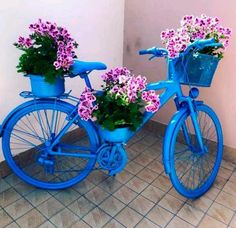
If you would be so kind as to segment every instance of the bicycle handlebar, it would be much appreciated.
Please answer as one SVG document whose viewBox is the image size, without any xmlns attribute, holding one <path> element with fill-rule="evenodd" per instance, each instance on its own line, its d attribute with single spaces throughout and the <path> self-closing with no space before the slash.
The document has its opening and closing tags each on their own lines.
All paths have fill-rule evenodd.
<svg viewBox="0 0 236 228">
<path fill-rule="evenodd" d="M 214 38 L 210 38 L 212 39 L 200 39 L 195 41 L 187 47 L 187 49 L 180 55 L 184 55 L 188 54 L 190 50 L 194 49 L 201 50 L 205 48 L 206 47 L 222 47 L 224 46 L 220 43 L 217 43 Z M 168 52 L 167 50 L 162 48 L 153 47 L 145 50 L 141 50 L 139 51 L 139 55 L 144 55 L 149 54 L 153 55 L 150 59 L 154 58 L 155 57 L 166 57 L 168 56 Z"/>
</svg>

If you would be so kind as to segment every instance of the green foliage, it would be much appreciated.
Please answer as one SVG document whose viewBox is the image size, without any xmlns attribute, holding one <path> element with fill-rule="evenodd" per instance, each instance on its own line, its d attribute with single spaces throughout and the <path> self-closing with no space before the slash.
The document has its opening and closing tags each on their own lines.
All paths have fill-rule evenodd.
<svg viewBox="0 0 236 228">
<path fill-rule="evenodd" d="M 104 92 L 104 94 L 99 96 L 98 95 L 96 96 L 97 100 L 97 102 L 99 105 L 99 109 L 93 112 L 93 116 L 97 118 L 97 123 L 102 126 L 102 127 L 112 131 L 113 130 L 120 127 L 128 127 L 132 130 L 134 131 L 140 126 L 142 119 L 142 113 L 139 111 L 143 106 L 141 98 L 135 103 L 127 103 L 122 97 L 116 98 L 115 95 L 111 95 L 110 93 Z"/>
<path fill-rule="evenodd" d="M 31 39 L 35 40 L 34 45 L 33 47 L 27 48 L 23 48 L 16 43 L 14 44 L 16 47 L 24 52 L 20 57 L 19 59 L 19 63 L 17 67 L 17 72 L 19 72 L 27 74 L 31 74 L 42 75 L 45 77 L 45 81 L 49 82 L 50 83 L 54 83 L 57 76 L 58 77 L 62 77 L 65 73 L 62 69 L 56 70 L 53 64 L 57 57 L 57 45 L 53 39 L 51 37 L 47 36 L 40 36 L 36 34 L 31 34 Z"/>
</svg>

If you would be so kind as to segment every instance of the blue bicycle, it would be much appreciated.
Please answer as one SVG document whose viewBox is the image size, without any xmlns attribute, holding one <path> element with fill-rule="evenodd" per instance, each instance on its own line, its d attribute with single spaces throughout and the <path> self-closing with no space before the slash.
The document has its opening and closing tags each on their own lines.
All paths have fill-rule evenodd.
<svg viewBox="0 0 236 228">
<path fill-rule="evenodd" d="M 39 188 L 52 189 L 61 189 L 69 187 L 83 180 L 94 168 L 97 161 L 100 168 L 108 170 L 110 175 L 114 175 L 123 169 L 127 161 L 124 145 L 137 132 L 133 132 L 125 142 L 107 142 L 100 134 L 94 122 L 81 120 L 77 111 L 79 99 L 67 93 L 59 97 L 43 98 L 36 97 L 30 92 L 23 92 L 19 95 L 25 98 L 34 98 L 14 109 L 6 118 L 1 126 L 2 145 L 5 158 L 10 167 L 21 179 Z M 189 96 L 184 96 L 182 91 L 181 84 L 175 70 L 175 63 L 173 59 L 168 59 L 168 50 L 155 48 L 140 51 L 140 55 L 150 54 L 154 57 L 165 57 L 168 61 L 168 80 L 155 83 L 151 83 L 147 86 L 147 90 L 166 90 L 160 95 L 161 107 L 174 97 L 177 111 L 173 116 L 168 125 L 163 143 L 163 162 L 165 169 L 177 191 L 184 196 L 190 198 L 196 198 L 204 194 L 212 185 L 217 175 L 222 160 L 223 144 L 223 137 L 220 123 L 214 111 L 201 101 L 196 100 L 200 91 L 195 87 L 190 88 Z M 85 82 L 88 87 L 92 89 L 88 76 L 91 71 L 107 69 L 104 63 L 75 61 L 72 77 L 79 75 Z M 196 52 L 208 46 L 217 46 L 221 45 L 212 40 L 199 40 L 191 44 L 181 56 L 188 56 L 189 52 Z M 137 131 L 152 118 L 155 113 L 145 112 L 142 124 Z"/>
</svg>

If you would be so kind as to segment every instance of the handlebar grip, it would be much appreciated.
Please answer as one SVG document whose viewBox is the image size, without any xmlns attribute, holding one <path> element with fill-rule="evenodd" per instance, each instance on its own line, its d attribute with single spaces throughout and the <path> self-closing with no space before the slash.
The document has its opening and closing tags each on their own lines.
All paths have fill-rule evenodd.
<svg viewBox="0 0 236 228">
<path fill-rule="evenodd" d="M 147 51 L 148 50 L 140 50 L 139 53 L 139 55 L 143 55 L 148 54 Z"/>
</svg>

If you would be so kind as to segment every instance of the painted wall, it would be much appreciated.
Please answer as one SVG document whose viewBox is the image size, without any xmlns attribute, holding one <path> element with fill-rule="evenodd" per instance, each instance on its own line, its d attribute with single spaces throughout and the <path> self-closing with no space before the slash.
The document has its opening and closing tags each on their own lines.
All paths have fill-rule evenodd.
<svg viewBox="0 0 236 228">
<path fill-rule="evenodd" d="M 110 67 L 122 65 L 123 51 L 123 37 L 124 15 L 124 0 L 79 0 L 39 0 L 35 1 L 27 0 L 13 0 L 9 1 L 1 1 L 0 6 L 0 73 L 1 80 L 0 87 L 0 107 L 1 113 L 0 118 L 0 122 L 2 122 L 7 113 L 20 103 L 25 101 L 17 95 L 23 90 L 29 90 L 29 82 L 27 78 L 23 78 L 20 74 L 16 73 L 16 67 L 20 53 L 12 44 L 17 40 L 19 35 L 26 35 L 28 31 L 28 25 L 33 22 L 36 22 L 38 18 L 57 22 L 57 24 L 67 27 L 70 32 L 80 45 L 77 52 L 78 59 L 86 61 L 98 61 L 105 62 Z M 81 90 L 84 89 L 84 82 L 79 78 L 75 78 L 66 80 L 66 86 L 67 90 L 72 89 L 74 95 L 79 95 Z M 91 77 L 95 89 L 100 84 L 99 73 L 93 73 Z M 0 162 L 2 159 L 2 153 L 0 148 Z"/>
<path fill-rule="evenodd" d="M 232 28 L 234 33 L 232 38 L 230 47 L 225 54 L 225 58 L 221 61 L 214 79 L 212 87 L 208 89 L 204 88 L 200 90 L 201 97 L 208 104 L 214 108 L 218 115 L 222 123 L 224 134 L 224 140 L 226 145 L 236 148 L 236 101 L 235 97 L 236 85 L 235 65 L 236 53 L 236 0 L 230 0 L 225 1 L 219 0 L 180 0 L 176 1 L 170 0 L 127 0 L 125 4 L 125 20 L 124 43 L 124 65 L 134 70 L 135 73 L 140 73 L 147 76 L 150 81 L 164 80 L 166 73 L 166 67 L 164 59 L 156 59 L 149 62 L 147 56 L 140 56 L 136 53 L 139 49 L 143 49 L 154 46 L 162 47 L 160 40 L 160 32 L 167 28 L 178 28 L 179 22 L 183 15 L 187 14 L 200 15 L 203 13 L 210 16 L 217 16 L 221 18 L 222 24 Z M 167 106 L 163 108 L 155 118 L 158 122 L 167 123 L 174 111 L 174 105 L 170 102 Z"/>
</svg>

